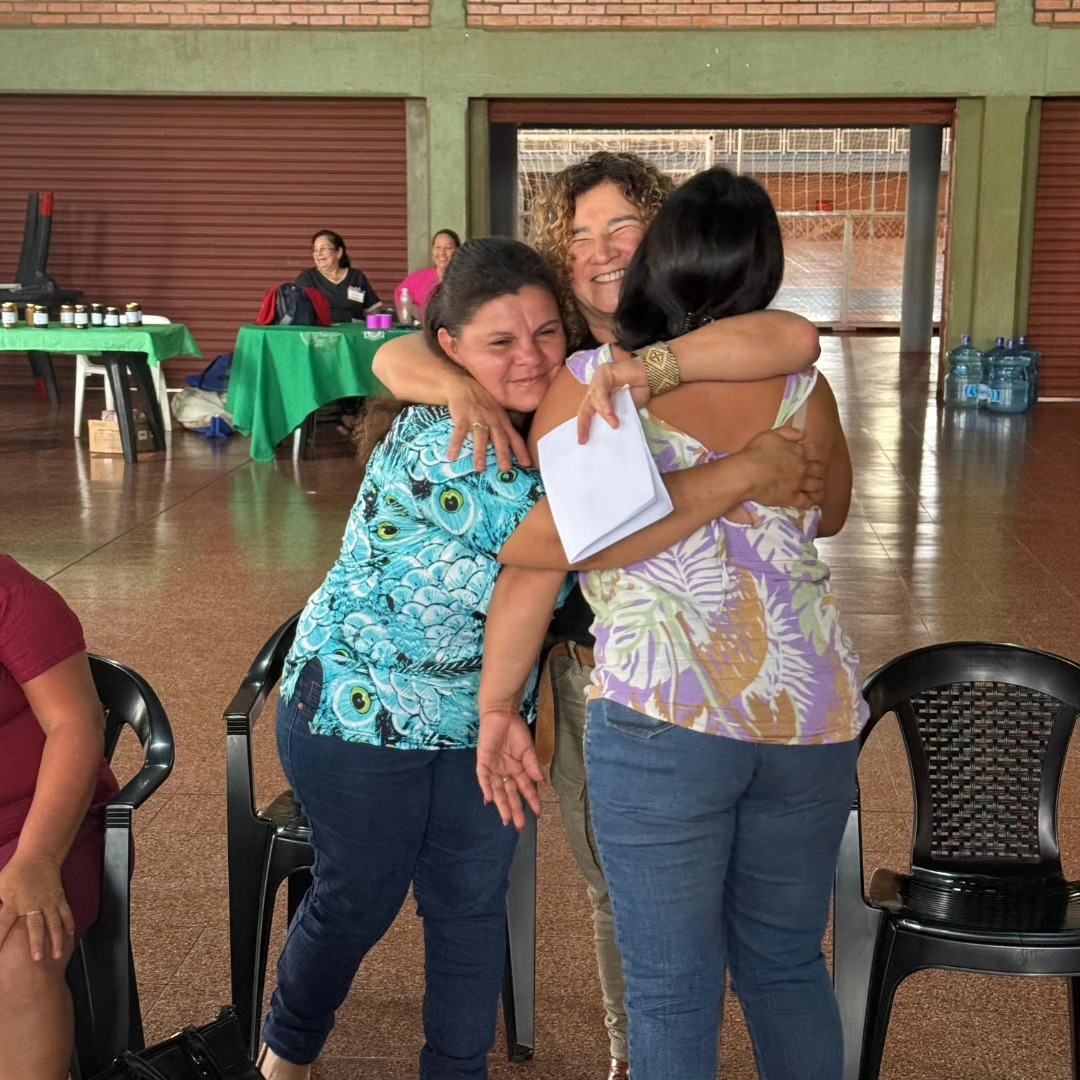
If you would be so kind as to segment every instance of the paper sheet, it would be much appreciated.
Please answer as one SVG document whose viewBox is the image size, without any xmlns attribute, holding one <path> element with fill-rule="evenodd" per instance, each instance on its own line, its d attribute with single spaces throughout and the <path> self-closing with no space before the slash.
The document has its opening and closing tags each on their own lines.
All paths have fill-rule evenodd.
<svg viewBox="0 0 1080 1080">
<path fill-rule="evenodd" d="M 570 562 L 578 562 L 671 513 L 674 508 L 649 449 L 629 388 L 623 387 L 611 398 L 620 426 L 613 430 L 601 417 L 594 418 L 587 445 L 578 445 L 576 417 L 557 427 L 538 441 L 539 465 L 559 535 Z"/>
</svg>

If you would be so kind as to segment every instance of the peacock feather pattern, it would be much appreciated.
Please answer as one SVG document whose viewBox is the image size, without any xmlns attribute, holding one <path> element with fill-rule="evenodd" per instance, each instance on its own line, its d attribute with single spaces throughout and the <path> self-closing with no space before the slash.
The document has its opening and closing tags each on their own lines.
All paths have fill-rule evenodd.
<svg viewBox="0 0 1080 1080">
<path fill-rule="evenodd" d="M 317 658 L 323 669 L 323 691 L 311 728 L 316 732 L 353 741 L 404 749 L 454 749 L 475 747 L 478 728 L 477 702 L 486 615 L 499 569 L 496 554 L 543 493 L 538 473 L 525 469 L 500 470 L 491 451 L 486 471 L 471 472 L 472 455 L 467 445 L 456 462 L 445 461 L 453 425 L 445 408 L 414 406 L 402 413 L 373 454 L 346 527 L 339 558 L 302 613 L 283 674 L 282 695 L 290 698 L 303 665 Z M 522 704 L 527 717 L 535 710 L 535 685 Z"/>
</svg>

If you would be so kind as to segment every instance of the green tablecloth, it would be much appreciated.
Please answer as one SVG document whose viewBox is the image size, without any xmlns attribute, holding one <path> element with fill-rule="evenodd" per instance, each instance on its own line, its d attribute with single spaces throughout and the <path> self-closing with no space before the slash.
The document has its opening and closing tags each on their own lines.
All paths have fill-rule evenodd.
<svg viewBox="0 0 1080 1080">
<path fill-rule="evenodd" d="M 201 357 L 201 353 L 185 324 L 176 323 L 148 325 L 135 327 L 68 329 L 54 323 L 48 328 L 29 328 L 23 325 L 7 329 L 0 328 L 0 351 L 41 351 L 49 353 L 72 353 L 95 355 L 107 352 L 128 352 L 145 353 L 150 363 L 156 365 L 165 360 L 179 356 Z"/>
<path fill-rule="evenodd" d="M 311 412 L 340 398 L 376 396 L 388 392 L 372 373 L 372 361 L 377 350 L 386 341 L 414 330 L 368 330 L 364 324 L 342 324 L 329 327 L 241 326 L 234 349 L 227 404 L 237 430 L 251 436 L 251 457 L 262 462 L 273 460 L 276 445 L 295 430 Z"/>
</svg>

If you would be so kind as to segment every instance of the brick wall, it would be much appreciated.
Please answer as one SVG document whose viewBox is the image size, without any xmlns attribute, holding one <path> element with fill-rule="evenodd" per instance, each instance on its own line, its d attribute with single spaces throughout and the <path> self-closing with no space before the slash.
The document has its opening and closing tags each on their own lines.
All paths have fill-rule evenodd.
<svg viewBox="0 0 1080 1080">
<path fill-rule="evenodd" d="M 257 27 L 294 26 L 340 28 L 398 29 L 430 26 L 430 2 L 382 2 L 362 0 L 347 3 L 330 0 L 323 2 L 287 2 L 219 0 L 78 0 L 0 0 L 0 25 L 25 25 L 207 27 Z"/>
<path fill-rule="evenodd" d="M 670 0 L 666 3 L 649 0 L 528 0 L 467 0 L 469 25 L 488 28 L 565 27 L 593 28 L 770 27 L 865 27 L 876 28 L 925 25 L 967 27 L 994 24 L 997 3 L 991 0 L 845 0 L 838 2 L 816 0 L 743 0 L 734 3 L 721 0 Z M 1080 0 L 1040 0 L 1048 4 L 1065 2 L 1075 8 L 1080 5 Z"/>
<path fill-rule="evenodd" d="M 1044 24 L 1080 26 L 1080 0 L 1035 0 L 1035 22 Z"/>
</svg>

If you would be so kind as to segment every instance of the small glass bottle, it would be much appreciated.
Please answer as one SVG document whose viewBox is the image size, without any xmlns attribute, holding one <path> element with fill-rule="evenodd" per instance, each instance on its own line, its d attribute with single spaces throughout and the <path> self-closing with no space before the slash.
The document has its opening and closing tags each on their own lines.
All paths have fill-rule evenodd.
<svg viewBox="0 0 1080 1080">
<path fill-rule="evenodd" d="M 120 326 L 120 316 L 117 308 L 111 306 L 106 308 L 104 318 L 104 325 L 107 327 L 116 327 Z"/>
<path fill-rule="evenodd" d="M 141 307 L 136 301 L 125 305 L 125 320 L 127 325 L 132 326 L 137 326 L 142 324 L 142 318 Z"/>
<path fill-rule="evenodd" d="M 17 325 L 18 319 L 18 311 L 16 303 L 6 302 L 0 306 L 0 323 L 4 329 L 12 328 Z"/>
<path fill-rule="evenodd" d="M 75 324 L 74 306 L 65 304 L 60 307 L 60 324 L 61 328 L 74 328 Z"/>
<path fill-rule="evenodd" d="M 85 305 L 79 304 L 74 306 L 74 322 L 75 328 L 80 329 L 88 328 L 89 324 L 89 316 L 88 311 Z"/>
<path fill-rule="evenodd" d="M 48 308 L 43 306 L 34 306 L 33 311 L 33 325 L 37 328 L 47 328 L 49 325 L 49 317 Z"/>
<path fill-rule="evenodd" d="M 101 304 L 95 303 L 91 305 L 90 316 L 90 321 L 92 326 L 100 326 L 104 325 L 104 309 Z"/>
</svg>

